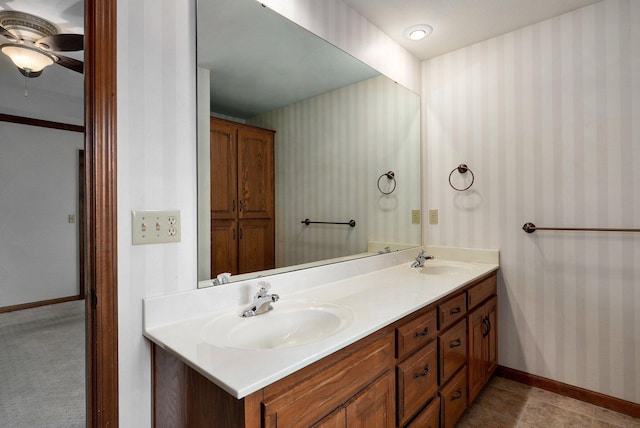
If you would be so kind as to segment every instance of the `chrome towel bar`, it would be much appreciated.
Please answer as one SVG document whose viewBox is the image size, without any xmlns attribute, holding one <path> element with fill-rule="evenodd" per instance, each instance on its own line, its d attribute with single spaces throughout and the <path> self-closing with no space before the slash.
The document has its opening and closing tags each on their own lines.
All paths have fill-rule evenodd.
<svg viewBox="0 0 640 428">
<path fill-rule="evenodd" d="M 348 225 L 351 227 L 355 227 L 356 225 L 356 221 L 352 219 L 347 222 L 332 222 L 312 221 L 308 218 L 300 222 L 306 225 L 315 224 L 327 224 L 344 225 Z"/>
<path fill-rule="evenodd" d="M 616 228 L 566 228 L 544 227 L 538 227 L 534 224 L 529 222 L 523 225 L 522 229 L 528 233 L 532 233 L 538 230 L 544 230 L 567 231 L 594 231 L 617 232 L 640 232 L 640 229 Z"/>
</svg>

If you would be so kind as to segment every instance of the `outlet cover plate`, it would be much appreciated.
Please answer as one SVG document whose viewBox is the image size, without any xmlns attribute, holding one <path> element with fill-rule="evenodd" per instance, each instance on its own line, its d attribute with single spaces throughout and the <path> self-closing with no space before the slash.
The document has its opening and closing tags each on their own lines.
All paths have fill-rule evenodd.
<svg viewBox="0 0 640 428">
<path fill-rule="evenodd" d="M 181 238 L 181 229 L 180 210 L 158 211 L 133 211 L 132 213 L 132 244 L 137 245 L 163 243 L 180 242 Z"/>
</svg>

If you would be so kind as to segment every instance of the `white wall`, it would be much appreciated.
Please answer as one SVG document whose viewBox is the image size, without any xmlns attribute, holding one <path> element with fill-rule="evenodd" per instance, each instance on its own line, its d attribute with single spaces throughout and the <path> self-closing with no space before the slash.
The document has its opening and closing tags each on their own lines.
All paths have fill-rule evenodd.
<svg viewBox="0 0 640 428">
<path fill-rule="evenodd" d="M 38 127 L 0 121 L 0 307 L 79 295 L 78 211 L 78 151 L 84 147 L 84 133 Z M 68 223 L 68 215 L 74 215 L 76 223 Z"/>
<path fill-rule="evenodd" d="M 412 224 L 410 213 L 412 209 L 420 209 L 420 100 L 417 95 L 382 75 L 252 118 L 247 123 L 278 131 L 275 136 L 276 180 L 276 267 L 288 266 L 367 252 L 368 240 L 421 245 L 421 226 Z M 378 177 L 392 169 L 396 174 L 397 188 L 389 195 L 383 195 L 377 188 Z M 306 218 L 316 221 L 346 222 L 352 219 L 356 220 L 356 228 L 341 225 L 316 225 L 306 226 L 300 223 Z M 391 190 L 384 176 L 380 183 L 382 190 Z"/>
<path fill-rule="evenodd" d="M 434 245 L 501 249 L 501 278 L 499 284 L 500 364 L 634 402 L 640 402 L 640 266 L 640 234 L 552 232 L 539 231 L 530 236 L 520 229 L 529 220 L 540 226 L 640 228 L 640 120 L 640 27 L 640 2 L 632 0 L 608 0 L 423 63 L 423 113 L 425 117 L 427 179 L 423 191 L 429 208 L 440 209 L 440 225 L 427 227 L 427 243 Z M 449 171 L 462 162 L 469 164 L 477 179 L 469 192 L 453 192 L 447 181 Z"/>
<path fill-rule="evenodd" d="M 187 0 L 146 0 L 142 1 L 118 1 L 118 144 L 118 290 L 120 427 L 147 427 L 151 425 L 151 386 L 149 345 L 142 335 L 142 298 L 196 287 L 196 107 L 195 2 Z M 181 210 L 182 238 L 180 243 L 131 246 L 131 210 L 176 209 Z"/>
</svg>

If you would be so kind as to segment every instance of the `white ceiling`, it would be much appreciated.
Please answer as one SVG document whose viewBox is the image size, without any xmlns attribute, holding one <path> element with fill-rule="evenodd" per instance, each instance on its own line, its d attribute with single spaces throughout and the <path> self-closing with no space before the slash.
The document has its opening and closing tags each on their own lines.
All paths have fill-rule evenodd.
<svg viewBox="0 0 640 428">
<path fill-rule="evenodd" d="M 359 13 L 419 59 L 424 60 L 474 44 L 559 15 L 595 3 L 600 0 L 392 0 L 343 0 Z M 406 28 L 418 24 L 427 24 L 433 27 L 433 33 L 421 41 L 412 41 L 402 36 Z"/>
</svg>

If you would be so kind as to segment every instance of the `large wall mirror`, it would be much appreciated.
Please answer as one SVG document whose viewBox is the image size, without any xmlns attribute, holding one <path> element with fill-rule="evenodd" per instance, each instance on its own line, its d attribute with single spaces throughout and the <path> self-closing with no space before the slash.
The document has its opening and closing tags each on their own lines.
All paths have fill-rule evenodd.
<svg viewBox="0 0 640 428">
<path fill-rule="evenodd" d="M 268 271 L 234 273 L 230 280 L 246 279 L 262 275 L 388 252 L 421 245 L 421 225 L 412 221 L 412 211 L 420 210 L 420 101 L 418 95 L 401 86 L 322 39 L 253 0 L 198 0 L 198 158 L 198 233 L 199 287 L 208 286 L 221 271 L 212 264 L 212 256 L 219 248 L 224 252 L 239 239 L 232 219 L 228 239 L 217 240 L 217 220 L 212 220 L 213 199 L 228 188 L 228 169 L 213 155 L 210 116 L 275 131 L 273 146 L 273 264 Z M 252 258 L 261 242 L 239 252 L 239 257 Z M 245 169 L 238 174 L 263 176 L 262 167 Z M 239 189 L 240 200 L 249 192 Z M 304 224 L 305 219 L 322 223 Z M 352 219 L 356 225 L 326 223 L 349 223 Z"/>
</svg>

